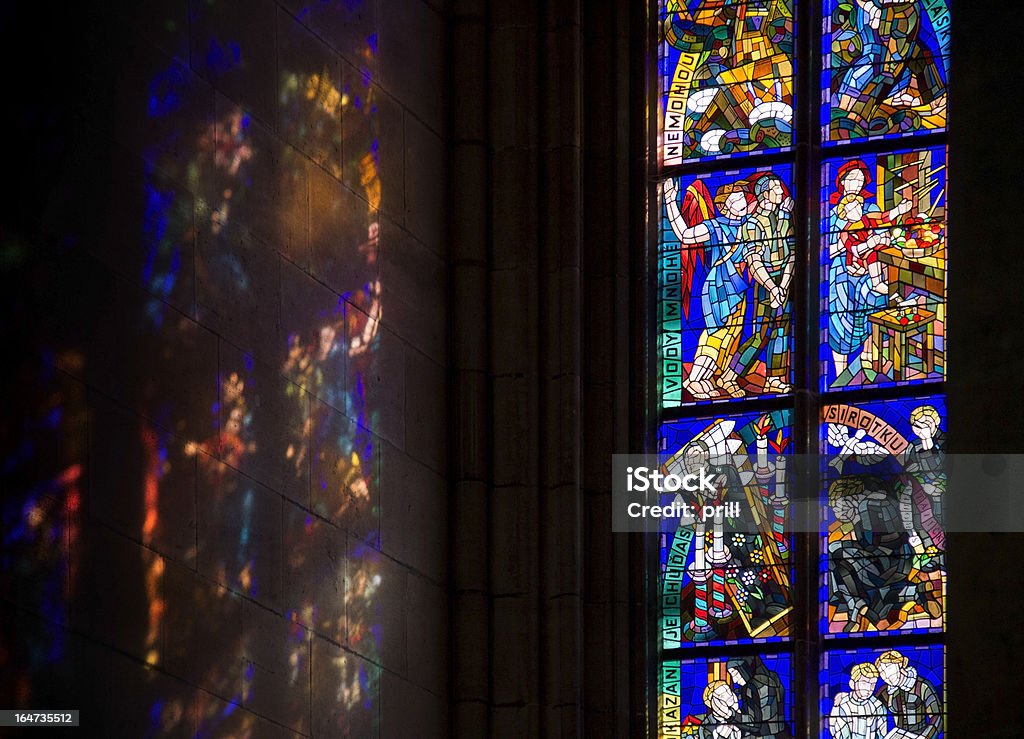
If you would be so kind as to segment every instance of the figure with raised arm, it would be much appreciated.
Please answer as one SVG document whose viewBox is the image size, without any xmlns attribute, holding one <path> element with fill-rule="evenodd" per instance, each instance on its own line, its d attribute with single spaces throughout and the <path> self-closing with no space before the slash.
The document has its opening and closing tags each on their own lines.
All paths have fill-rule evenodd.
<svg viewBox="0 0 1024 739">
<path fill-rule="evenodd" d="M 671 179 L 664 184 L 663 192 L 669 223 L 680 243 L 684 314 L 688 316 L 690 294 L 696 265 L 703 255 L 708 265 L 707 275 L 701 289 L 701 308 L 704 324 L 689 375 L 683 385 L 695 399 L 710 399 L 719 389 L 727 396 L 737 398 L 746 395 L 737 383 L 738 375 L 732 361 L 739 349 L 746 306 L 747 281 L 743 274 L 742 229 L 757 203 L 747 181 L 742 180 L 720 186 L 713 202 L 705 185 L 699 179 L 687 188 L 681 210 L 678 201 L 678 185 Z M 719 215 L 712 216 L 712 204 Z"/>
</svg>

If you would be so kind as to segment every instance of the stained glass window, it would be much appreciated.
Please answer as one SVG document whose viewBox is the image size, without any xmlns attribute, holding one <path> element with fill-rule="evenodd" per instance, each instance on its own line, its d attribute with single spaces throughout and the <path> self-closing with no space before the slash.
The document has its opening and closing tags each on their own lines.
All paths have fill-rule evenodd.
<svg viewBox="0 0 1024 739">
<path fill-rule="evenodd" d="M 785 410 L 663 424 L 659 449 L 668 471 L 686 463 L 685 456 L 693 449 L 706 450 L 715 474 L 723 479 L 716 496 L 699 496 L 699 505 L 735 503 L 735 515 L 697 527 L 683 526 L 660 533 L 661 575 L 661 640 L 664 650 L 697 643 L 733 643 L 782 640 L 791 634 L 793 604 L 790 559 L 792 544 L 786 524 L 788 509 L 784 455 L 791 447 L 791 411 Z"/>
<path fill-rule="evenodd" d="M 942 379 L 945 367 L 946 222 L 945 217 L 946 149 L 938 147 L 826 161 L 823 168 L 821 269 L 822 363 L 822 388 L 885 385 Z"/>
<path fill-rule="evenodd" d="M 823 531 L 822 552 L 822 631 L 825 636 L 894 632 L 923 633 L 942 630 L 945 610 L 945 534 L 943 516 L 945 433 L 945 407 L 942 396 L 849 404 L 836 403 L 823 406 L 821 432 L 823 457 L 822 494 Z"/>
<path fill-rule="evenodd" d="M 945 655 L 942 645 L 912 647 L 840 650 L 825 652 L 822 662 L 820 714 L 822 718 L 822 736 L 831 739 L 854 739 L 858 737 L 942 737 L 945 723 Z"/>
<path fill-rule="evenodd" d="M 699 736 L 704 737 L 732 736 L 783 737 L 792 735 L 792 701 L 793 667 L 790 653 L 775 654 L 747 654 L 726 658 L 667 660 L 660 665 L 658 712 L 661 737 Z"/>
<path fill-rule="evenodd" d="M 945 736 L 946 547 L 944 522 L 947 342 L 946 124 L 950 18 L 948 0 L 826 0 L 818 5 L 788 0 L 658 0 L 651 14 L 659 83 L 649 102 L 658 122 L 651 143 L 651 207 L 657 278 L 651 382 L 656 398 L 659 460 L 665 472 L 687 472 L 697 459 L 709 460 L 718 484 L 711 503 L 733 505 L 730 515 L 661 523 L 657 538 L 658 649 L 657 718 L 659 737 L 804 737 L 806 726 L 819 726 L 822 738 Z M 817 675 L 799 675 L 796 666 L 817 663 Z M 817 606 L 801 598 L 817 589 Z"/>
<path fill-rule="evenodd" d="M 785 165 L 690 177 L 668 178 L 661 183 L 662 219 L 659 247 L 659 331 L 661 403 L 666 408 L 706 400 L 726 400 L 756 395 L 789 393 L 792 381 L 790 292 L 795 264 L 791 166 Z"/>
<path fill-rule="evenodd" d="M 822 49 L 825 66 L 823 73 L 823 129 L 826 142 L 850 141 L 869 137 L 894 137 L 942 129 L 946 126 L 946 112 L 950 18 L 948 0 L 826 0 Z"/>
<path fill-rule="evenodd" d="M 662 161 L 666 165 L 730 155 L 741 152 L 779 150 L 792 144 L 793 84 L 793 0 L 669 0 L 661 9 L 661 85 Z"/>
</svg>

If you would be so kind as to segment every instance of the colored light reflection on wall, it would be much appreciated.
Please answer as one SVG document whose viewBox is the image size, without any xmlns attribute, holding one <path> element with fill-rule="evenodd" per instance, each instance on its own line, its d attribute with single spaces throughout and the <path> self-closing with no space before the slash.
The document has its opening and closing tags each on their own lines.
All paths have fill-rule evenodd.
<svg viewBox="0 0 1024 739">
<path fill-rule="evenodd" d="M 236 708 L 268 699 L 268 691 L 281 691 L 276 713 L 292 728 L 309 733 L 309 698 L 300 687 L 310 672 L 314 633 L 342 646 L 323 676 L 336 687 L 336 733 L 375 722 L 381 631 L 372 602 L 381 582 L 375 549 L 357 543 L 335 552 L 338 526 L 373 540 L 377 500 L 376 449 L 372 436 L 378 419 L 364 378 L 375 362 L 382 305 L 377 260 L 381 184 L 377 167 L 376 110 L 372 95 L 373 40 L 368 39 L 352 52 L 366 69 L 344 77 L 315 63 L 281 68 L 279 95 L 283 152 L 261 146 L 253 118 L 241 108 L 218 109 L 212 123 L 192 127 L 191 158 L 181 166 L 180 149 L 162 141 L 156 150 L 174 153 L 164 170 L 178 168 L 202 200 L 196 203 L 190 230 L 177 230 L 196 238 L 195 270 L 219 294 L 199 295 L 196 310 L 202 324 L 226 301 L 251 299 L 259 281 L 245 249 L 219 249 L 221 243 L 249 242 L 249 221 L 267 222 L 252 190 L 260 188 L 280 194 L 273 206 L 283 234 L 308 211 L 308 237 L 312 247 L 337 252 L 360 278 L 330 306 L 281 307 L 277 368 L 262 367 L 247 351 L 220 353 L 220 392 L 206 399 L 207 421 L 183 424 L 209 430 L 167 452 L 161 465 L 156 451 L 146 482 L 146 530 L 162 526 L 160 480 L 175 465 L 196 467 L 200 522 L 195 549 L 185 557 L 202 572 L 213 573 L 217 584 L 200 593 L 184 592 L 191 603 L 174 602 L 183 592 L 166 583 L 162 557 L 146 554 L 146 586 L 150 615 L 148 660 L 155 665 L 179 660 L 181 646 L 205 627 L 161 616 L 184 608 L 231 619 L 241 604 L 243 626 L 247 624 L 246 599 L 262 602 L 267 568 L 260 563 L 260 506 L 266 506 L 268 491 L 249 478 L 273 469 L 283 490 L 311 488 L 308 508 L 285 516 L 282 550 L 285 572 L 302 573 L 303 580 L 343 584 L 342 589 L 281 587 L 282 614 L 292 625 L 271 657 L 250 628 L 224 634 L 222 652 L 201 661 L 201 689 L 191 696 L 164 696 L 151 709 L 152 728 L 167 732 L 180 722 L 191 722 L 201 735 L 246 735 L 255 730 L 253 715 Z M 158 300 L 171 302 L 180 248 L 169 241 L 167 224 L 182 207 L 149 183 L 146 265 L 142 276 L 154 298 L 150 315 L 171 346 L 188 345 L 180 326 L 162 326 Z M 305 169 L 311 161 L 361 194 L 361 212 L 321 212 L 308 206 Z M 217 38 L 210 49 L 235 49 L 212 60 L 221 72 L 246 63 L 247 48 Z M 173 102 L 186 94 L 165 94 L 154 110 L 173 121 L 182 115 Z M 271 248 L 301 267 L 302 255 L 284 237 Z M 169 654 L 160 654 L 157 636 L 162 629 Z M 265 674 L 267 660 L 281 668 L 272 679 Z M 362 233 L 348 243 L 336 243 L 339 234 Z M 189 127 L 183 120 L 171 136 Z M 318 554 L 332 550 L 327 562 Z"/>
<path fill-rule="evenodd" d="M 81 486 L 86 454 L 87 415 L 84 394 L 80 386 L 52 368 L 54 361 L 80 365 L 82 358 L 71 351 L 58 357 L 44 356 L 38 366 L 29 361 L 40 374 L 39 390 L 20 400 L 12 398 L 11 402 L 24 405 L 23 423 L 2 428 L 5 443 L 17 438 L 17 443 L 2 460 L 4 491 L 0 505 L 2 548 L 0 552 L 0 591 L 6 599 L 17 594 L 23 603 L 30 603 L 32 613 L 40 618 L 41 628 L 17 629 L 22 622 L 16 609 L 4 608 L 0 615 L 0 627 L 20 633 L 18 640 L 7 640 L 0 649 L 0 694 L 12 697 L 21 704 L 27 704 L 35 695 L 33 679 L 36 675 L 64 676 L 67 647 L 68 601 L 74 596 L 78 582 L 78 563 L 74 556 L 81 529 Z"/>
<path fill-rule="evenodd" d="M 378 250 L 381 191 L 375 82 L 376 38 L 366 32 L 325 66 L 315 54 L 281 55 L 274 121 L 234 103 L 223 90 L 211 96 L 208 84 L 249 68 L 264 50 L 226 36 L 195 40 L 206 53 L 192 54 L 190 69 L 174 61 L 152 72 L 144 93 L 129 100 L 129 114 L 145 120 L 132 160 L 133 195 L 113 232 L 129 258 L 118 261 L 144 291 L 137 316 L 111 318 L 110 335 L 140 346 L 125 396 L 100 400 L 129 419 L 115 454 L 112 439 L 92 435 L 92 401 L 79 379 L 97 358 L 83 351 L 45 349 L 19 370 L 35 394 L 22 400 L 24 423 L 0 429 L 4 443 L 0 594 L 32 607 L 0 613 L 4 634 L 17 633 L 19 645 L 0 647 L 1 693 L 15 696 L 17 707 L 32 706 L 43 676 L 53 685 L 79 677 L 67 653 L 69 610 L 101 599 L 79 573 L 81 559 L 114 579 L 131 580 L 114 602 L 98 606 L 83 630 L 107 630 L 102 639 L 146 664 L 146 735 L 259 736 L 258 713 L 303 734 L 312 734 L 309 681 L 314 668 L 319 692 L 334 704 L 315 730 L 331 736 L 358 736 L 377 724 L 382 628 L 377 599 L 384 581 L 377 547 L 379 416 L 368 378 L 378 362 L 382 308 Z M 100 547 L 79 546 L 81 515 L 102 519 L 100 540 L 129 538 L 142 552 L 138 567 L 96 561 Z M 107 461 L 130 486 L 126 501 L 118 488 L 97 509 L 81 512 L 84 486 L 96 493 L 91 444 L 122 460 Z M 331 286 L 330 298 L 262 291 L 269 273 L 279 291 L 281 267 Z M 315 3 L 296 15 L 302 23 L 325 11 L 336 23 L 366 13 L 361 0 Z M 272 315 L 263 331 L 230 324 L 228 315 L 247 316 L 245 308 Z M 197 356 L 209 357 L 217 379 L 187 374 Z M 349 194 L 309 204 L 315 186 Z M 117 609 L 131 627 L 122 631 L 101 619 Z M 22 246 L 4 244 L 2 258 L 23 259 Z M 225 12 L 215 1 L 195 7 L 195 14 Z M 44 624 L 25 633 L 30 617 Z M 330 648 L 317 663 L 318 642 Z M 315 40 L 300 24 L 291 31 Z"/>
</svg>

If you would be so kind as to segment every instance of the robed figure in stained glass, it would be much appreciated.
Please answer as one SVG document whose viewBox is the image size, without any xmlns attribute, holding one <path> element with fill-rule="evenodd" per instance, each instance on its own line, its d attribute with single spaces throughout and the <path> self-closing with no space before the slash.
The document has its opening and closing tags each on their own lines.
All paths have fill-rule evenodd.
<svg viewBox="0 0 1024 739">
<path fill-rule="evenodd" d="M 919 116 L 943 117 L 946 105 L 945 83 L 936 54 L 936 42 L 931 34 L 924 31 L 927 15 L 919 0 L 858 0 L 851 4 L 840 5 L 833 20 L 838 26 L 832 37 L 832 64 L 835 69 L 832 106 L 833 127 L 839 124 L 848 134 L 832 138 L 842 138 L 900 132 L 933 126 L 922 126 Z"/>
<path fill-rule="evenodd" d="M 699 735 L 701 739 L 742 739 L 744 734 L 740 727 L 741 715 L 738 697 L 726 680 L 712 680 L 708 685 L 703 694 L 703 698 L 708 711 L 700 723 Z"/>
<path fill-rule="evenodd" d="M 828 309 L 829 330 L 828 337 L 837 377 L 848 367 L 850 355 L 870 353 L 868 315 L 887 306 L 889 293 L 884 266 L 878 259 L 878 252 L 890 244 L 891 238 L 887 226 L 912 209 L 912 201 L 904 200 L 893 210 L 883 213 L 876 204 L 867 202 L 872 195 L 865 187 L 870 181 L 870 172 L 862 160 L 853 160 L 843 165 L 838 171 L 835 190 L 829 199 L 834 206 L 830 213 L 831 241 L 828 281 L 829 288 Z"/>
<path fill-rule="evenodd" d="M 909 534 L 903 529 L 896 497 L 880 478 L 847 476 L 832 482 L 829 491 L 829 503 L 838 523 L 850 528 L 850 536 L 830 541 L 828 545 L 829 569 L 829 603 L 845 615 L 849 629 L 855 629 L 862 618 L 882 629 L 891 627 L 892 613 L 899 610 L 905 603 L 925 602 L 923 588 L 911 580 L 914 564 L 914 552 L 909 543 Z"/>
<path fill-rule="evenodd" d="M 789 739 L 792 735 L 786 723 L 784 714 L 785 698 L 783 685 L 779 676 L 768 668 L 760 656 L 752 656 L 730 659 L 727 664 L 727 670 L 740 700 L 740 722 L 744 737 L 755 737 L 759 739 Z"/>
<path fill-rule="evenodd" d="M 747 301 L 747 283 L 743 261 L 743 228 L 758 202 L 746 180 L 721 185 L 712 203 L 707 187 L 699 179 L 687 188 L 681 210 L 678 201 L 678 186 L 672 178 L 664 184 L 664 196 L 670 224 L 682 247 L 681 263 L 684 313 L 688 313 L 689 295 L 696 267 L 703 251 L 708 265 L 707 275 L 701 290 L 701 309 L 705 327 L 700 337 L 690 373 L 683 385 L 696 399 L 708 399 L 719 389 L 731 397 L 742 397 L 746 394 L 737 383 L 739 377 L 734 361 L 739 349 Z M 712 217 L 712 207 L 719 212 Z"/>
<path fill-rule="evenodd" d="M 901 504 L 905 521 L 914 532 L 911 537 L 911 544 L 922 550 L 932 546 L 941 553 L 946 549 L 943 522 L 942 498 L 946 488 L 945 459 L 945 436 L 940 427 L 941 418 L 934 406 L 924 405 L 916 408 L 910 414 L 909 421 L 917 438 L 911 443 L 906 464 L 905 489 Z M 941 566 L 941 554 L 940 559 L 936 566 Z"/>
<path fill-rule="evenodd" d="M 849 682 L 850 691 L 837 693 L 829 717 L 829 728 L 832 739 L 884 739 L 887 732 L 886 708 L 875 695 L 879 678 L 878 670 L 871 661 L 852 666 Z"/>
</svg>

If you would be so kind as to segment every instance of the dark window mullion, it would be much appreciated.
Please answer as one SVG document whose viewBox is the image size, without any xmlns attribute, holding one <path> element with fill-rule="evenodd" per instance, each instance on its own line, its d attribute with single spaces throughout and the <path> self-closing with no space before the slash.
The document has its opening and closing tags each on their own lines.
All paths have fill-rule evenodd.
<svg viewBox="0 0 1024 739">
<path fill-rule="evenodd" d="M 819 404 L 818 354 L 819 236 L 821 150 L 820 105 L 822 0 L 797 0 L 795 7 L 797 33 L 795 43 L 794 137 L 796 142 L 796 160 L 794 182 L 800 196 L 797 203 L 798 255 L 793 282 L 801 288 L 792 305 L 794 316 L 793 356 L 795 400 L 794 435 L 795 453 L 800 454 L 816 453 Z M 820 734 L 818 679 L 820 658 L 818 627 L 818 577 L 819 535 L 809 532 L 795 532 L 795 590 L 793 597 L 798 614 L 793 635 L 796 645 L 794 668 L 794 728 L 797 739 L 816 737 Z M 792 504 L 806 509 L 804 520 L 815 520 L 817 504 L 817 481 L 809 469 L 797 482 L 798 493 Z"/>
</svg>

